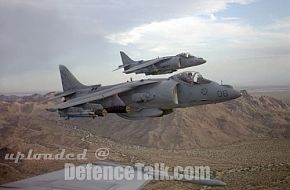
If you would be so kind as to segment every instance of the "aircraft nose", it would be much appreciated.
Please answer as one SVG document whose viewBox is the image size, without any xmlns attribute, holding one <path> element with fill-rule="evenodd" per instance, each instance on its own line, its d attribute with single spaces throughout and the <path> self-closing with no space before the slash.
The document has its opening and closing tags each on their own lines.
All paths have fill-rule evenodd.
<svg viewBox="0 0 290 190">
<path fill-rule="evenodd" d="M 237 90 L 233 90 L 232 95 L 234 100 L 235 99 L 241 97 L 241 92 Z"/>
<path fill-rule="evenodd" d="M 200 63 L 203 64 L 207 62 L 205 59 L 201 58 L 199 58 Z"/>
<path fill-rule="evenodd" d="M 228 95 L 229 99 L 235 99 L 240 97 L 241 96 L 241 92 L 233 88 L 233 86 L 229 85 L 221 85 L 230 93 Z"/>
</svg>

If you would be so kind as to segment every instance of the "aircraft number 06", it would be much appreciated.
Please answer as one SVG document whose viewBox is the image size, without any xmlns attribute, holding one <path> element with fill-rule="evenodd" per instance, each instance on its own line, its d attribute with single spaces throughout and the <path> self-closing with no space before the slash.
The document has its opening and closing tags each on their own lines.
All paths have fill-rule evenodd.
<svg viewBox="0 0 290 190">
<path fill-rule="evenodd" d="M 223 91 L 219 90 L 217 92 L 217 96 L 220 97 L 228 97 L 228 91 L 226 90 Z"/>
</svg>

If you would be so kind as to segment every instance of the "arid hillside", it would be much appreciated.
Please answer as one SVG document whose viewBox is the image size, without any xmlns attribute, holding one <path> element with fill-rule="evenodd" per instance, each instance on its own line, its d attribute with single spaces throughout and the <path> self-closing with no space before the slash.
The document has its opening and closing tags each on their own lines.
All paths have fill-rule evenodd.
<svg viewBox="0 0 290 190">
<path fill-rule="evenodd" d="M 49 161 L 45 160 L 33 161 L 23 161 L 16 163 L 4 159 L 5 154 L 20 151 L 24 153 L 31 149 L 39 153 L 57 153 L 63 148 L 70 152 L 80 153 L 84 149 L 88 149 L 89 159 L 85 162 L 95 162 L 94 152 L 97 148 L 106 147 L 110 149 L 110 154 L 107 160 L 117 163 L 132 164 L 139 162 L 148 164 L 164 162 L 171 166 L 202 165 L 209 165 L 213 173 L 213 177 L 224 181 L 229 185 L 221 188 L 217 187 L 212 189 L 267 189 L 287 189 L 289 185 L 289 171 L 290 109 L 289 105 L 270 97 L 253 97 L 244 92 L 243 97 L 236 100 L 221 104 L 202 106 L 184 109 L 177 109 L 173 114 L 160 118 L 149 119 L 142 121 L 131 121 L 120 118 L 113 114 L 104 118 L 73 120 L 61 120 L 56 113 L 47 112 L 45 108 L 54 102 L 44 102 L 54 95 L 53 94 L 18 97 L 0 96 L 0 184 L 38 175 L 63 168 L 64 161 Z M 156 181 L 149 184 L 145 189 L 200 189 L 200 186 L 189 183 Z"/>
<path fill-rule="evenodd" d="M 60 119 L 56 113 L 50 113 L 45 110 L 47 103 L 42 103 L 47 99 L 53 95 L 48 93 L 46 96 L 36 95 L 21 98 L 13 97 L 13 99 L 2 96 L 0 104 L 0 135 L 2 139 L 6 139 L 5 142 L 9 142 L 11 135 L 16 128 L 21 128 L 23 132 L 23 138 L 26 137 L 38 144 L 42 144 L 37 140 L 56 141 L 61 141 L 60 134 L 54 135 L 55 131 L 61 130 L 56 128 L 60 125 L 66 124 L 84 130 L 88 131 L 95 135 L 109 138 L 117 142 L 166 149 L 183 149 L 209 147 L 231 144 L 237 142 L 249 139 L 265 137 L 290 138 L 290 106 L 283 102 L 270 97 L 252 97 L 244 90 L 242 98 L 224 103 L 182 109 L 178 109 L 172 114 L 159 118 L 148 119 L 139 121 L 132 121 L 121 118 L 113 114 L 109 114 L 108 117 L 92 119 L 78 119 L 66 120 Z M 70 140 L 63 140 L 64 143 L 71 144 Z"/>
<path fill-rule="evenodd" d="M 203 147 L 210 147 L 229 144 L 236 142 L 254 138 L 265 137 L 273 137 L 290 138 L 290 106 L 283 102 L 270 97 L 262 97 L 258 98 L 250 96 L 247 92 L 244 92 L 242 97 L 236 100 L 224 103 L 182 109 L 178 109 L 172 114 L 159 118 L 148 119 L 140 121 L 133 121 L 125 120 L 114 115 L 110 115 L 104 118 L 81 120 L 72 122 L 83 129 L 86 129 L 97 135 L 110 138 L 119 142 L 166 149 L 185 149 Z"/>
</svg>

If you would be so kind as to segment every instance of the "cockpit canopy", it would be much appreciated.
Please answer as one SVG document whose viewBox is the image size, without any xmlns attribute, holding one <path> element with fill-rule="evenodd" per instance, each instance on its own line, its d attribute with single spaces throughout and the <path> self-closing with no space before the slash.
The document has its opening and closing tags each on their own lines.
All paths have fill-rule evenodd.
<svg viewBox="0 0 290 190">
<path fill-rule="evenodd" d="M 190 53 L 186 52 L 188 53 L 181 53 L 176 56 L 182 56 L 187 58 L 192 57 L 193 57 Z"/>
<path fill-rule="evenodd" d="M 184 82 L 190 84 L 206 84 L 211 82 L 210 80 L 203 78 L 201 74 L 199 72 L 191 71 L 192 72 L 188 71 L 190 72 L 185 72 L 175 75 L 174 78 L 176 78 L 176 79 Z"/>
</svg>

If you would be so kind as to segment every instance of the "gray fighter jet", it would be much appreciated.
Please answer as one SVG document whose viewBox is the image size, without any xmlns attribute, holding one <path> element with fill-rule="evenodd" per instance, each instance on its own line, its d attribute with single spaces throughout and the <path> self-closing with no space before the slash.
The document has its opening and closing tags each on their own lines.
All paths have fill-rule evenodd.
<svg viewBox="0 0 290 190">
<path fill-rule="evenodd" d="M 64 102 L 53 106 L 48 109 L 50 111 L 58 111 L 61 117 L 71 118 L 72 117 L 90 117 L 94 118 L 98 116 L 105 116 L 106 113 L 115 113 L 121 117 L 128 119 L 141 119 L 153 117 L 160 117 L 164 115 L 172 113 L 175 108 L 182 108 L 200 105 L 218 103 L 234 99 L 241 96 L 240 92 L 234 89 L 229 85 L 222 85 L 204 78 L 197 72 L 185 72 L 171 76 L 172 77 L 161 79 L 150 79 L 128 82 L 107 86 L 96 85 L 92 86 L 86 86 L 80 83 L 70 72 L 65 66 L 60 65 L 60 72 L 62 81 L 63 91 L 58 97 L 64 97 Z"/>
<path fill-rule="evenodd" d="M 181 53 L 175 56 L 168 56 L 145 61 L 142 60 L 136 61 L 133 60 L 123 52 L 122 51 L 120 52 L 123 65 L 121 65 L 116 69 L 114 71 L 122 68 L 124 69 L 124 73 L 128 74 L 133 73 L 139 74 L 143 73 L 146 75 L 153 75 L 166 74 L 174 72 L 178 70 L 179 69 L 195 66 L 206 63 L 206 60 L 193 56 L 188 53 Z"/>
</svg>

